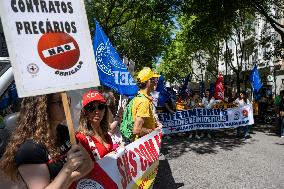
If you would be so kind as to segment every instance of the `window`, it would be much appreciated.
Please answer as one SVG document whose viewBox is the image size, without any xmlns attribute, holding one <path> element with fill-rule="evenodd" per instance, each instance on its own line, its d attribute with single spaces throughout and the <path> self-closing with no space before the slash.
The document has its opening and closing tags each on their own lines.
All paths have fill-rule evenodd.
<svg viewBox="0 0 284 189">
<path fill-rule="evenodd" d="M 9 59 L 10 58 L 4 57 L 0 57 L 0 78 L 11 66 Z"/>
</svg>

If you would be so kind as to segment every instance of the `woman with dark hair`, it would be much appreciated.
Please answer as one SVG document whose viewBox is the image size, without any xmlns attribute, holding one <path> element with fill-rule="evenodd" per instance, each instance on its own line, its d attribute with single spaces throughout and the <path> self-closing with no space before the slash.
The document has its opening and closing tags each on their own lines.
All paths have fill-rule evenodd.
<svg viewBox="0 0 284 189">
<path fill-rule="evenodd" d="M 113 150 L 113 145 L 111 137 L 108 133 L 109 127 L 109 112 L 107 107 L 105 98 L 98 91 L 91 90 L 83 94 L 83 102 L 82 100 L 83 107 L 81 111 L 79 123 L 78 131 L 76 135 L 77 140 L 81 143 L 91 156 L 94 162 L 95 161 L 102 158 L 107 154 Z"/>
<path fill-rule="evenodd" d="M 246 105 L 251 104 L 249 100 L 247 99 L 246 94 L 244 91 L 241 91 L 239 94 L 239 96 L 234 102 L 238 107 L 242 107 Z M 243 136 L 246 138 L 250 138 L 249 131 L 249 127 L 247 124 L 246 126 L 242 126 L 238 127 L 237 130 L 237 137 L 241 137 L 241 127 L 243 128 L 243 133 L 244 131 Z"/>
<path fill-rule="evenodd" d="M 86 150 L 79 145 L 75 145 L 71 146 L 67 127 L 61 124 L 65 119 L 64 112 L 60 93 L 23 98 L 17 127 L 14 132 L 3 156 L 0 165 L 1 168 L 12 180 L 23 179 L 28 189 L 34 189 L 49 188 L 56 189 L 66 189 L 75 181 L 81 178 L 90 172 L 93 167 L 93 163 Z"/>
</svg>

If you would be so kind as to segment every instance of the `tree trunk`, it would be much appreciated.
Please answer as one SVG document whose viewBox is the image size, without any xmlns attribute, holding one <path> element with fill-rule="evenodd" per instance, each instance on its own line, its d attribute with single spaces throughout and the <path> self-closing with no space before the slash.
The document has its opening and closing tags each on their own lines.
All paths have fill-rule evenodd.
<svg viewBox="0 0 284 189">
<path fill-rule="evenodd" d="M 239 95 L 240 92 L 240 72 L 236 72 L 236 79 L 237 91 Z"/>
</svg>

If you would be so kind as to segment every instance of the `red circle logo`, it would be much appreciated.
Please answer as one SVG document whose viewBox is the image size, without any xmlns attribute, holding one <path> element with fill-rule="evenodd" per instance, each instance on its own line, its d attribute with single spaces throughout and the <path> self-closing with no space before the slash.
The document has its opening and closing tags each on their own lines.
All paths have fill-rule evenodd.
<svg viewBox="0 0 284 189">
<path fill-rule="evenodd" d="M 243 112 L 242 112 L 244 117 L 248 117 L 248 110 L 244 109 Z"/>
<path fill-rule="evenodd" d="M 72 67 L 78 62 L 80 54 L 80 50 L 78 45 L 74 38 L 71 36 L 65 33 L 45 33 L 40 39 L 38 43 L 38 52 L 40 57 L 45 64 L 55 69 L 62 70 L 68 69 Z"/>
</svg>

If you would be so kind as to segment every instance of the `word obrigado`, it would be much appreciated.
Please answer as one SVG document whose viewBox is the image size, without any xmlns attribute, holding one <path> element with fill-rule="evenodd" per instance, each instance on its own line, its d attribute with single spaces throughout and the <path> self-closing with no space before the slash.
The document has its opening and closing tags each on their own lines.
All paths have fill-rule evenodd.
<svg viewBox="0 0 284 189">
<path fill-rule="evenodd" d="M 11 8 L 13 12 L 18 13 L 54 13 L 60 13 L 73 14 L 72 2 L 56 1 L 29 0 L 11 0 Z M 36 34 L 54 32 L 77 33 L 77 30 L 75 22 L 61 21 L 53 21 L 48 19 L 45 21 L 19 21 L 15 22 L 17 30 L 18 35 L 25 34 Z"/>
</svg>

